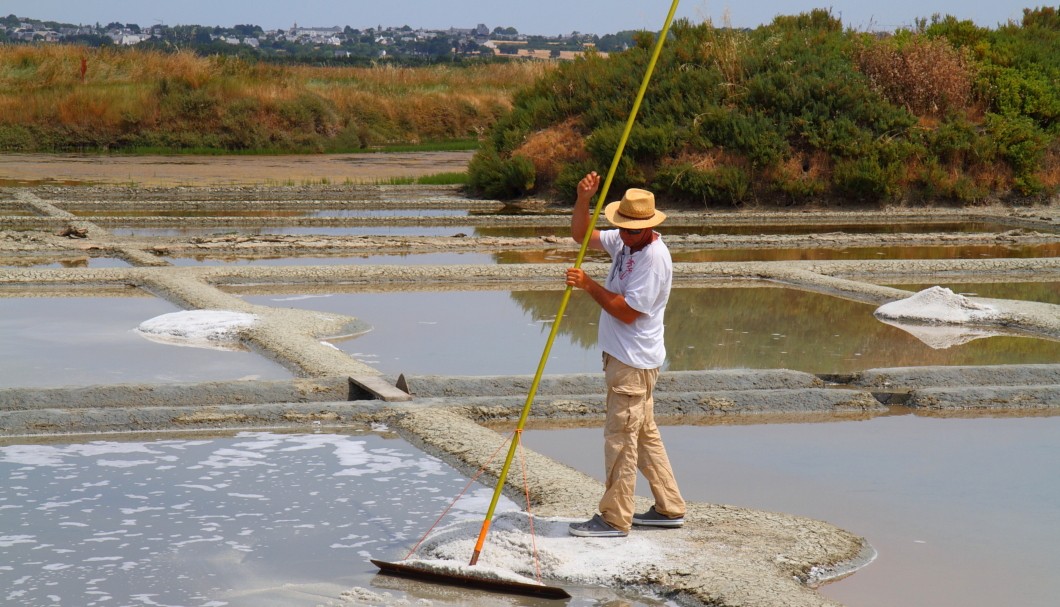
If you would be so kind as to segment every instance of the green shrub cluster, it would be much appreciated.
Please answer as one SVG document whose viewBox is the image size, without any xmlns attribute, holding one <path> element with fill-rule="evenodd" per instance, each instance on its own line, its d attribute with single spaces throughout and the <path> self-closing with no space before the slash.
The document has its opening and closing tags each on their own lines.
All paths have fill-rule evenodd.
<svg viewBox="0 0 1060 607">
<path fill-rule="evenodd" d="M 672 28 L 615 175 L 612 188 L 649 187 L 673 200 L 725 206 L 761 201 L 795 204 L 825 198 L 843 202 L 946 199 L 970 203 L 1011 196 L 1041 197 L 1057 191 L 1056 170 L 1044 164 L 1060 155 L 1060 19 L 1052 8 L 1025 10 L 1023 21 L 990 30 L 950 17 L 940 17 L 886 37 L 848 30 L 826 9 L 776 20 L 753 30 L 736 30 L 678 20 Z M 605 57 L 596 54 L 560 66 L 515 97 L 512 111 L 494 125 L 469 170 L 469 187 L 485 196 L 536 194 L 572 198 L 573 185 L 584 171 L 609 168 L 651 54 L 651 37 L 643 34 L 632 49 Z M 529 175 L 523 146 L 530 135 L 563 124 L 574 124 L 584 139 L 587 158 L 572 158 L 546 174 Z"/>
</svg>

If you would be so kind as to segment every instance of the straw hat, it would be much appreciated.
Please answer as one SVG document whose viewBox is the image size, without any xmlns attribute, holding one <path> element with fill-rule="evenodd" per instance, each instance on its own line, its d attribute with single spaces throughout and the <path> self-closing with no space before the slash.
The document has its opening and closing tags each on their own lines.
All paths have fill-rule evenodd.
<svg viewBox="0 0 1060 607">
<path fill-rule="evenodd" d="M 622 199 L 608 204 L 604 210 L 605 217 L 611 224 L 621 228 L 634 229 L 649 228 L 660 224 L 666 219 L 666 215 L 655 208 L 655 201 L 653 193 L 642 189 L 632 188 L 627 190 Z"/>
</svg>

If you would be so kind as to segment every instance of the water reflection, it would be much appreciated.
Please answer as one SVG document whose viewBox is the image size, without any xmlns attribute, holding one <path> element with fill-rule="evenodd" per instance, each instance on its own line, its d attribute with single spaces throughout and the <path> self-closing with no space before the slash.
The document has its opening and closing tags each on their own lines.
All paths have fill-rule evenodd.
<svg viewBox="0 0 1060 607">
<path fill-rule="evenodd" d="M 1060 242 L 1019 246 L 1001 245 L 909 246 L 831 248 L 729 249 L 687 251 L 676 249 L 671 251 L 674 262 L 753 261 L 839 260 L 896 259 L 975 259 L 998 258 L 1039 258 L 1060 256 Z"/>
<path fill-rule="evenodd" d="M 0 387 L 51 387 L 143 382 L 161 383 L 259 379 L 288 379 L 291 373 L 277 363 L 251 352 L 224 351 L 159 344 L 146 339 L 133 331 L 142 321 L 179 309 L 169 302 L 148 296 L 142 291 L 134 291 L 143 296 L 107 297 L 58 297 L 0 298 L 0 383 Z"/>
<path fill-rule="evenodd" d="M 902 366 L 1054 363 L 1060 361 L 1060 342 L 1012 336 L 991 337 L 937 351 L 904 331 L 874 319 L 874 306 L 810 292 L 774 287 L 738 286 L 726 288 L 674 288 L 666 316 L 667 370 L 691 370 L 747 368 L 785 368 L 815 373 L 844 373 L 872 368 Z M 270 306 L 292 306 L 356 316 L 374 326 L 374 331 L 336 344 L 343 350 L 386 373 L 477 375 L 534 373 L 563 291 L 503 291 L 386 293 L 332 293 L 310 296 L 247 296 L 248 301 Z M 583 292 L 574 292 L 546 366 L 549 373 L 595 373 L 601 370 L 596 342 L 599 307 Z"/>
<path fill-rule="evenodd" d="M 396 226 L 351 227 L 312 227 L 215 226 L 211 227 L 181 228 L 135 227 L 117 227 L 109 229 L 116 236 L 171 237 L 240 235 L 318 235 L 341 236 L 372 236 L 449 237 L 468 234 L 471 229 L 466 226 L 444 227 Z"/>
<path fill-rule="evenodd" d="M 1000 606 L 1049 607 L 1056 605 L 1060 579 L 1054 573 L 1060 565 L 1060 485 L 1055 480 L 1055 469 L 1042 463 L 1057 460 L 1060 416 L 1002 418 L 987 416 L 964 419 L 933 419 L 910 415 L 889 415 L 861 421 L 834 420 L 830 423 L 751 424 L 739 425 L 721 423 L 696 426 L 668 426 L 661 429 L 685 499 L 792 513 L 824 520 L 867 538 L 880 553 L 876 561 L 852 576 L 821 588 L 823 595 L 844 605 L 867 607 L 923 606 L 942 607 Z M 600 480 L 603 462 L 596 449 L 603 430 L 596 428 L 542 431 L 532 428 L 523 437 L 526 445 Z M 638 494 L 649 496 L 644 482 L 640 482 Z"/>
<path fill-rule="evenodd" d="M 200 255 L 185 257 L 166 257 L 165 260 L 177 266 L 258 265 L 291 266 L 335 265 L 475 265 L 489 264 L 493 259 L 489 254 L 470 252 L 466 253 L 437 253 L 381 255 L 369 254 L 357 255 L 290 257 L 219 255 L 208 256 Z"/>
<path fill-rule="evenodd" d="M 130 267 L 129 263 L 117 258 L 82 256 L 67 257 L 57 256 L 40 257 L 36 256 L 20 256 L 16 257 L 0 257 L 0 267 L 29 268 L 85 268 Z"/>
<path fill-rule="evenodd" d="M 1016 246 L 1002 245 L 915 246 L 831 248 L 735 248 L 731 249 L 687 248 L 671 248 L 673 261 L 695 263 L 718 262 L 772 261 L 856 260 L 893 259 L 961 259 L 1040 258 L 1060 256 L 1060 243 L 1049 243 Z M 574 263 L 578 250 L 569 248 L 505 251 L 495 254 L 496 262 L 502 264 L 563 262 Z M 585 259 L 592 261 L 608 261 L 607 255 L 592 250 Z"/>
<path fill-rule="evenodd" d="M 112 208 L 108 209 L 80 208 L 70 208 L 72 214 L 83 217 L 220 217 L 284 218 L 295 217 L 375 218 L 386 217 L 465 217 L 469 214 L 467 210 L 451 209 L 313 209 L 251 209 L 239 207 L 205 208 L 166 208 L 158 209 L 142 208 L 134 209 Z M 2 214 L 16 214 L 3 212 Z"/>
<path fill-rule="evenodd" d="M 1012 228 L 998 224 L 982 222 L 941 222 L 937 223 L 854 224 L 796 224 L 728 225 L 715 223 L 686 225 L 668 223 L 663 231 L 667 234 L 680 235 L 794 235 L 840 233 L 849 234 L 944 233 L 965 233 L 1004 232 Z M 486 237 L 534 237 L 560 234 L 567 235 L 566 225 L 561 227 L 475 227 L 475 235 Z"/>
</svg>

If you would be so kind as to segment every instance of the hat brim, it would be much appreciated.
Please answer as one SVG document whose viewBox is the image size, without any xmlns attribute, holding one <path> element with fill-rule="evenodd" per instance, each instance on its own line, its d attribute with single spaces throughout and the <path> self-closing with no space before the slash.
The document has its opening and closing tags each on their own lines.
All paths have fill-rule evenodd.
<svg viewBox="0 0 1060 607">
<path fill-rule="evenodd" d="M 638 219 L 630 218 L 617 213 L 621 201 L 616 201 L 606 205 L 603 212 L 607 221 L 616 227 L 630 229 L 640 229 L 653 227 L 659 225 L 666 219 L 666 215 L 657 209 L 654 211 L 654 215 L 650 218 L 644 219 Z"/>
</svg>

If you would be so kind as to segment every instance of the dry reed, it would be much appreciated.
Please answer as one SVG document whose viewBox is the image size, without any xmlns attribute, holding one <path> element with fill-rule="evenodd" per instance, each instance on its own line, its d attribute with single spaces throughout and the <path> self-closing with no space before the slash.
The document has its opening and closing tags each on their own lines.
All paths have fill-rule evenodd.
<svg viewBox="0 0 1060 607">
<path fill-rule="evenodd" d="M 473 137 L 485 131 L 510 106 L 513 93 L 532 82 L 551 67 L 542 63 L 509 63 L 464 67 L 437 66 L 422 68 L 400 67 L 387 64 L 369 67 L 281 66 L 216 56 L 203 58 L 192 53 L 118 48 L 92 48 L 60 45 L 0 46 L 0 126 L 28 128 L 36 132 L 93 132 L 92 142 L 134 138 L 141 131 L 163 128 L 197 134 L 187 140 L 208 140 L 211 133 L 239 131 L 242 125 L 253 125 L 267 141 L 290 142 L 305 135 L 307 125 L 326 139 L 344 129 L 357 128 L 361 145 L 404 143 Z M 81 79 L 81 58 L 87 61 L 85 79 Z"/>
</svg>

